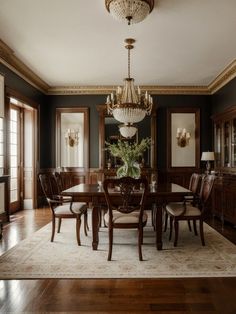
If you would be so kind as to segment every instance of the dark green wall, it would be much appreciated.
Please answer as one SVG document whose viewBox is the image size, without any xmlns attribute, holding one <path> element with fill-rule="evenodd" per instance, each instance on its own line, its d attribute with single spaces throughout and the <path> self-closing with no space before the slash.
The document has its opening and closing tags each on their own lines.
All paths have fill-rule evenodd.
<svg viewBox="0 0 236 314">
<path fill-rule="evenodd" d="M 43 104 L 46 98 L 43 93 L 42 93 L 38 90 L 22 79 L 17 75 L 9 69 L 2 64 L 0 62 L 0 72 L 5 78 L 5 85 L 10 88 L 18 92 L 24 96 L 32 100 L 38 104 Z"/>
<path fill-rule="evenodd" d="M 0 64 L 0 72 L 5 75 L 5 82 L 7 86 L 15 90 L 39 104 L 40 104 L 40 168 L 46 168 L 55 167 L 55 113 L 57 107 L 90 107 L 90 167 L 98 167 L 98 137 L 99 133 L 98 124 L 98 113 L 95 106 L 99 104 L 104 104 L 107 95 L 71 95 L 45 96 L 6 67 Z M 227 87 L 224 91 L 223 96 L 219 92 L 216 96 L 180 95 L 166 95 L 154 96 L 154 102 L 157 106 L 157 148 L 158 168 L 165 169 L 166 165 L 166 148 L 167 144 L 166 133 L 166 121 L 167 123 L 166 110 L 169 107 L 199 107 L 201 111 L 201 150 L 211 150 L 212 146 L 212 126 L 210 117 L 211 113 L 211 103 L 220 110 L 222 103 L 221 99 L 224 98 L 224 103 L 227 102 L 227 92 L 236 100 L 236 95 L 232 86 Z"/>
<path fill-rule="evenodd" d="M 98 122 L 98 112 L 96 108 L 96 105 L 105 103 L 106 96 L 96 95 L 68 95 L 60 95 L 56 96 L 47 96 L 47 104 L 41 107 L 41 115 L 44 127 L 41 131 L 41 168 L 55 167 L 55 128 L 56 108 L 79 107 L 88 107 L 90 112 L 89 111 L 90 131 L 90 167 L 98 167 L 98 135 L 99 131 Z"/>
<path fill-rule="evenodd" d="M 212 110 L 212 114 L 213 114 L 221 112 L 228 107 L 235 106 L 236 106 L 236 78 L 235 78 L 225 86 L 218 91 L 212 96 L 211 100 Z"/>
<path fill-rule="evenodd" d="M 93 96 L 89 95 L 75 95 L 63 96 L 48 96 L 47 101 L 47 105 L 41 107 L 41 113 L 43 120 L 44 129 L 42 129 L 41 134 L 42 139 L 41 164 L 41 168 L 54 167 L 55 165 L 55 115 L 57 107 L 75 107 L 84 106 L 90 108 L 90 167 L 98 167 L 98 136 L 99 132 L 98 125 L 98 113 L 96 109 L 96 105 L 103 104 L 106 98 L 106 95 Z M 166 109 L 169 107 L 196 107 L 200 108 L 201 114 L 201 132 L 202 136 L 201 141 L 201 150 L 211 150 L 212 146 L 212 130 L 210 116 L 211 112 L 210 103 L 210 96 L 165 95 L 160 96 L 154 96 L 154 103 L 157 104 L 157 126 L 158 130 L 157 135 L 158 144 L 157 146 L 158 168 L 166 168 L 166 123 L 167 119 L 166 114 Z M 52 134 L 54 136 L 48 136 L 48 134 Z"/>
</svg>

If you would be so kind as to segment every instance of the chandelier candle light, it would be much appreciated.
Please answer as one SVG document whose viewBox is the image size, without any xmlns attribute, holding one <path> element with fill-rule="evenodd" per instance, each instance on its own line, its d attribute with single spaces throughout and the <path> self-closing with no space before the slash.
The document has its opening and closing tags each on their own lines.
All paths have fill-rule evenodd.
<svg viewBox="0 0 236 314">
<path fill-rule="evenodd" d="M 128 77 L 124 79 L 124 87 L 117 86 L 117 92 L 107 96 L 107 102 L 106 100 L 108 114 L 113 114 L 114 118 L 118 121 L 122 122 L 124 124 L 120 128 L 120 132 L 126 134 L 135 135 L 137 128 L 133 124 L 139 122 L 144 119 L 145 115 L 150 115 L 152 110 L 153 103 L 153 99 L 151 95 L 149 95 L 147 91 L 143 95 L 139 87 L 135 88 L 134 83 L 134 79 L 130 77 L 130 50 L 134 48 L 133 44 L 135 40 L 131 38 L 125 40 L 125 47 L 128 51 Z"/>
<path fill-rule="evenodd" d="M 105 0 L 105 4 L 108 11 L 114 18 L 120 21 L 128 21 L 128 25 L 141 22 L 141 21 L 145 19 L 149 13 L 153 10 L 154 4 L 154 0 Z"/>
</svg>

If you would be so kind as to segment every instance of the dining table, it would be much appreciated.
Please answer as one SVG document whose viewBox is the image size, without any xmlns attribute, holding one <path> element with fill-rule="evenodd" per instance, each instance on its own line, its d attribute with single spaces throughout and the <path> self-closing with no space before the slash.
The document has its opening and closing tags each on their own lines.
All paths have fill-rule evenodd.
<svg viewBox="0 0 236 314">
<path fill-rule="evenodd" d="M 169 202 L 182 201 L 184 197 L 188 195 L 192 195 L 192 192 L 184 187 L 174 183 L 161 183 L 154 185 L 150 185 L 148 193 L 146 200 L 145 208 L 150 209 L 155 207 L 154 224 L 154 228 L 156 235 L 156 246 L 157 250 L 162 250 L 163 245 L 162 241 L 163 219 L 162 220 L 163 212 L 163 206 Z M 103 188 L 101 184 L 87 184 L 81 183 L 62 191 L 62 195 L 71 196 L 74 201 L 86 202 L 92 209 L 92 246 L 93 250 L 97 250 L 99 242 L 100 214 L 102 208 L 106 207 L 106 203 L 105 196 Z"/>
</svg>

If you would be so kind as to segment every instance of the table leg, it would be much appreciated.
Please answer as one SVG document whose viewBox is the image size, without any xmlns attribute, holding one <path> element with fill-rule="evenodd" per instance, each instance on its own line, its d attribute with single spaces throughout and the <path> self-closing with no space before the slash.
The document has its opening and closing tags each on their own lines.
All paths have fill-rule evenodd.
<svg viewBox="0 0 236 314">
<path fill-rule="evenodd" d="M 92 235 L 93 237 L 92 242 L 92 246 L 93 250 L 97 250 L 98 245 L 99 241 L 99 220 L 100 210 L 99 206 L 94 206 L 92 212 Z"/>
<path fill-rule="evenodd" d="M 156 211 L 156 246 L 157 250 L 162 250 L 162 244 L 163 246 L 162 239 L 162 206 L 157 204 Z"/>
</svg>

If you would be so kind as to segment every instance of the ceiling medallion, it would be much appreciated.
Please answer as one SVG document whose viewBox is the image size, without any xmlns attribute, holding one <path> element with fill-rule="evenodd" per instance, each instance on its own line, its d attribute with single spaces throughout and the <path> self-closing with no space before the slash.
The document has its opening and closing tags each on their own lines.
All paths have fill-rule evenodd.
<svg viewBox="0 0 236 314">
<path fill-rule="evenodd" d="M 128 25 L 138 23 L 145 19 L 149 13 L 153 10 L 154 4 L 154 0 L 105 0 L 105 4 L 108 11 L 114 18 L 120 21 L 127 21 Z"/>
</svg>

